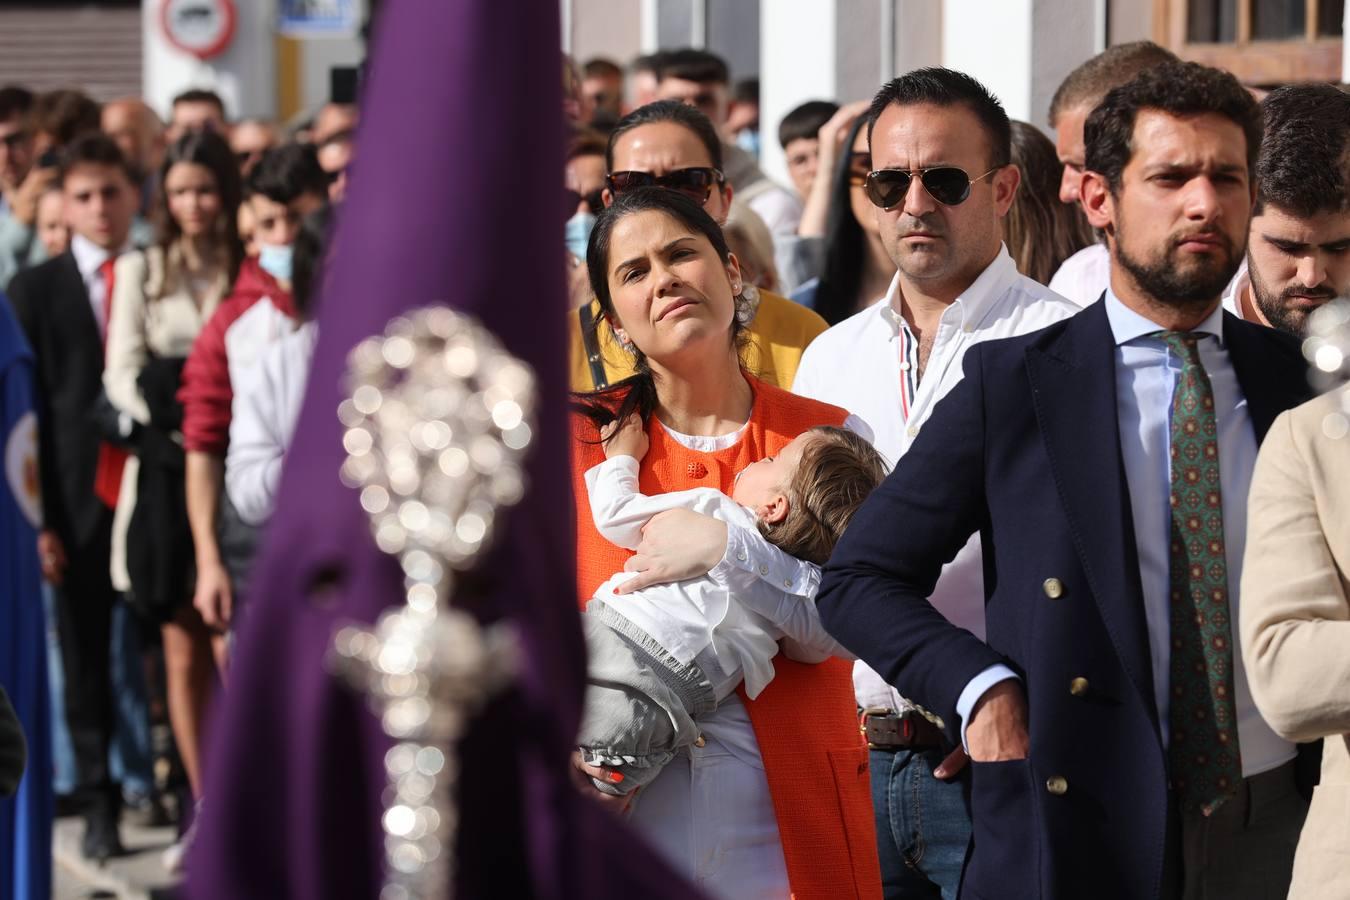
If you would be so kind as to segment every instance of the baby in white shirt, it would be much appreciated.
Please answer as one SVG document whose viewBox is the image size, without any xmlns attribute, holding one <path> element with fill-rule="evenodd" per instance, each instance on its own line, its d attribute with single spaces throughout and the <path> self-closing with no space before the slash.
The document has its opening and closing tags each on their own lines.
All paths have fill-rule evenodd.
<svg viewBox="0 0 1350 900">
<path fill-rule="evenodd" d="M 779 595 L 770 606 L 732 595 L 723 579 L 714 574 L 616 596 L 615 589 L 635 573 L 620 572 L 599 587 L 582 616 L 589 657 L 585 712 L 578 742 L 584 762 L 608 768 L 611 781 L 592 780 L 599 791 L 622 796 L 651 781 L 679 750 L 698 740 L 697 718 L 710 712 L 743 681 L 749 698 L 757 697 L 772 678 L 780 638 L 793 636 L 784 624 L 807 611 L 791 608 L 812 601 L 797 595 Z M 708 487 L 647 497 L 638 490 L 639 463 L 649 446 L 640 416 L 629 415 L 621 425 L 602 428 L 606 461 L 585 472 L 590 507 L 599 533 L 615 545 L 635 550 L 646 522 L 659 512 L 682 507 L 731 524 L 759 530 L 768 541 L 788 554 L 823 565 L 856 509 L 885 475 L 886 463 L 865 439 L 841 428 L 822 426 L 803 432 L 776 455 L 752 463 L 738 474 L 730 497 Z"/>
</svg>

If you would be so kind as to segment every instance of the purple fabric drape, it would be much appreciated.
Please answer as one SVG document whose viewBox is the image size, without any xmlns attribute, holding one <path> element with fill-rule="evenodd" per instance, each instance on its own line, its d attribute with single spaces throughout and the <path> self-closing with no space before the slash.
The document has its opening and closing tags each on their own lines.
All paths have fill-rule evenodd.
<svg viewBox="0 0 1350 900">
<path fill-rule="evenodd" d="M 398 564 L 376 550 L 355 492 L 341 486 L 340 378 L 348 349 L 405 310 L 441 302 L 478 317 L 512 352 L 535 367 L 543 393 L 536 443 L 528 464 L 530 488 L 460 597 L 485 620 L 512 619 L 523 637 L 526 667 L 514 691 L 493 702 L 462 746 L 458 896 L 545 898 L 689 897 L 694 894 L 623 826 L 571 788 L 566 761 L 578 725 L 584 684 L 584 653 L 576 612 L 566 402 L 561 182 L 562 142 L 558 5 L 552 0 L 385 0 L 376 31 L 351 184 L 332 245 L 320 306 L 320 336 L 308 392 L 282 480 L 278 509 L 253 576 L 223 709 L 214 722 L 200 830 L 189 864 L 190 898 L 374 898 L 381 878 L 380 798 L 387 741 L 362 699 L 327 671 L 324 660 L 336 628 L 348 621 L 370 622 L 403 596 Z"/>
</svg>

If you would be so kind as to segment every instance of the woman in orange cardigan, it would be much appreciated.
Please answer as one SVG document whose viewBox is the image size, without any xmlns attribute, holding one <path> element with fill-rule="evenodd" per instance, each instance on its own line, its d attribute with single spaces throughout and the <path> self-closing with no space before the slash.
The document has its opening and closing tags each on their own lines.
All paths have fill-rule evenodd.
<svg viewBox="0 0 1350 900">
<path fill-rule="evenodd" d="M 846 423 L 846 411 L 779 390 L 743 373 L 737 353 L 740 271 L 718 227 L 694 200 L 672 191 L 647 187 L 620 195 L 596 223 L 587 254 L 593 289 L 618 337 L 636 356 L 638 375 L 587 398 L 586 411 L 575 416 L 573 468 L 578 540 L 578 598 L 583 604 L 604 580 L 623 567 L 647 572 L 625 587 L 710 571 L 733 591 L 773 589 L 813 597 L 819 573 L 775 549 L 758 534 L 700 516 L 679 522 L 689 548 L 679 560 L 635 555 L 606 542 L 597 532 L 585 501 L 584 472 L 603 459 L 597 430 L 600 422 L 637 414 L 644 422 L 651 446 L 640 467 L 639 486 L 648 495 L 703 486 L 730 492 L 736 473 L 757 459 L 772 455 L 812 425 Z M 774 660 L 776 676 L 754 702 L 735 694 L 700 722 L 703 744 L 678 757 L 636 798 L 631 820 L 671 861 L 715 897 L 824 899 L 881 897 L 865 747 L 857 726 L 849 664 L 819 649 L 834 645 L 821 630 L 819 640 L 794 644 Z"/>
</svg>

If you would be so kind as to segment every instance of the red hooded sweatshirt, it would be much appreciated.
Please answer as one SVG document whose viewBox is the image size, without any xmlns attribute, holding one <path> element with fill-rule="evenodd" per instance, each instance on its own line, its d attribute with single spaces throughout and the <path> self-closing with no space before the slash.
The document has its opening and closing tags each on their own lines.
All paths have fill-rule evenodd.
<svg viewBox="0 0 1350 900">
<path fill-rule="evenodd" d="M 252 258 L 246 258 L 242 264 L 232 293 L 217 309 L 197 338 L 184 367 L 178 397 L 184 408 L 182 431 L 186 450 L 204 452 L 223 457 L 227 450 L 233 393 L 231 370 L 239 372 L 254 364 L 269 343 L 296 327 L 292 296 Z"/>
</svg>

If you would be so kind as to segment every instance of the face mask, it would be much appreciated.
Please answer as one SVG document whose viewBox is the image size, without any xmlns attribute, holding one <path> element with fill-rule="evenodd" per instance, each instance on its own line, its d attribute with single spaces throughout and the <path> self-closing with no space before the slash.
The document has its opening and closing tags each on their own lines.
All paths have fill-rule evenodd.
<svg viewBox="0 0 1350 900">
<path fill-rule="evenodd" d="M 579 259 L 585 261 L 589 236 L 596 220 L 595 216 L 589 212 L 576 212 L 565 224 L 565 243 L 568 250 Z"/>
<path fill-rule="evenodd" d="M 259 264 L 262 269 L 280 281 L 288 282 L 292 279 L 293 256 L 293 245 L 276 245 L 264 243 L 260 245 Z"/>
<path fill-rule="evenodd" d="M 759 159 L 761 148 L 761 136 L 758 130 L 747 129 L 740 132 L 736 137 L 736 144 L 756 159 Z"/>
</svg>

